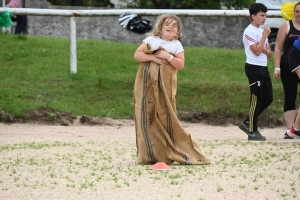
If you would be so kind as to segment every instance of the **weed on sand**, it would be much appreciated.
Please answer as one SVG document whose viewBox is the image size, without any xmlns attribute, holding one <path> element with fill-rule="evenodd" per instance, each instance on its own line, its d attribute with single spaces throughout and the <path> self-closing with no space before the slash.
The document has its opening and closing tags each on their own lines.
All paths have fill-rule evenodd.
<svg viewBox="0 0 300 200">
<path fill-rule="evenodd" d="M 52 197 L 69 198 L 79 198 L 88 194 L 88 199 L 94 199 L 98 197 L 114 199 L 142 199 L 179 199 L 189 197 L 193 194 L 194 199 L 214 199 L 218 198 L 231 199 L 250 199 L 259 195 L 262 199 L 299 199 L 297 188 L 300 188 L 300 160 L 299 143 L 284 142 L 280 143 L 276 142 L 212 141 L 199 141 L 207 155 L 212 160 L 212 165 L 196 166 L 191 166 L 171 164 L 172 170 L 151 171 L 150 165 L 136 165 L 136 149 L 133 142 L 119 141 L 102 142 L 93 140 L 84 143 L 76 142 L 43 142 L 8 144 L 0 146 L 0 155 L 1 159 L 0 168 L 0 186 L 2 199 L 9 196 L 9 200 L 24 197 L 25 192 L 31 198 L 37 197 L 42 190 L 44 198 L 48 198 L 55 193 Z M 143 195 L 152 195 L 149 198 Z M 23 191 L 21 193 L 15 191 Z"/>
</svg>

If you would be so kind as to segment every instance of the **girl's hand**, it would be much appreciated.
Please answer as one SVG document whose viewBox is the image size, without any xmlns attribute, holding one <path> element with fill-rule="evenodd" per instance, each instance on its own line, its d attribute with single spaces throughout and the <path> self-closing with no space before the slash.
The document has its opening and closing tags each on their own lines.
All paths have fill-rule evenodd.
<svg viewBox="0 0 300 200">
<path fill-rule="evenodd" d="M 154 62 L 161 65 L 165 65 L 169 62 L 165 59 L 163 59 L 155 56 L 153 60 L 153 62 Z"/>
<path fill-rule="evenodd" d="M 273 77 L 276 79 L 279 79 L 281 75 L 280 70 L 275 70 L 274 73 Z"/>
<path fill-rule="evenodd" d="M 158 58 L 159 58 L 163 59 L 168 60 L 170 57 L 172 55 L 167 52 L 163 50 L 159 50 L 153 54 Z"/>
</svg>

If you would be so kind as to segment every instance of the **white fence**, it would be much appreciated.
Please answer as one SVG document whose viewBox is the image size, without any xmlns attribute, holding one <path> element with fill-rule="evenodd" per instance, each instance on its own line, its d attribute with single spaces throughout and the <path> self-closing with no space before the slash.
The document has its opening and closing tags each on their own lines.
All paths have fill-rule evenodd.
<svg viewBox="0 0 300 200">
<path fill-rule="evenodd" d="M 175 14 L 179 16 L 200 16 L 223 17 L 249 17 L 249 10 L 184 10 L 162 9 L 122 9 L 88 10 L 69 10 L 51 9 L 47 9 L 13 8 L 0 8 L 0 13 L 6 10 L 11 13 L 21 15 L 44 16 L 59 16 L 70 17 L 70 73 L 77 73 L 77 69 L 76 30 L 76 22 L 75 18 L 78 17 L 104 16 L 118 16 L 126 12 L 136 13 L 137 14 L 147 16 L 155 16 L 166 13 L 171 13 Z M 268 11 L 268 17 L 274 18 L 275 17 L 281 17 L 280 11 Z"/>
</svg>

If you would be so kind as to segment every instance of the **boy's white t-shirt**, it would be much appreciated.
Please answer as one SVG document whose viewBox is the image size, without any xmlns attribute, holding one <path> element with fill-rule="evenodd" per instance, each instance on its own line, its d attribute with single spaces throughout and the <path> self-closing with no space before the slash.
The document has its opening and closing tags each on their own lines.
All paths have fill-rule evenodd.
<svg viewBox="0 0 300 200">
<path fill-rule="evenodd" d="M 257 56 L 251 51 L 250 46 L 254 44 L 258 44 L 260 41 L 262 37 L 263 29 L 261 28 L 256 27 L 251 24 L 244 30 L 243 37 L 243 42 L 246 55 L 246 63 L 254 65 L 265 66 L 267 66 L 267 55 L 263 53 L 262 53 L 258 56 Z M 268 39 L 267 38 L 264 45 L 265 47 L 268 43 Z"/>
<path fill-rule="evenodd" d="M 149 36 L 142 41 L 146 43 L 151 45 L 151 50 L 157 50 L 159 46 L 163 47 L 166 51 L 172 53 L 176 55 L 179 53 L 184 51 L 183 47 L 180 41 L 177 40 L 167 41 L 160 39 L 160 37 L 156 36 Z"/>
</svg>

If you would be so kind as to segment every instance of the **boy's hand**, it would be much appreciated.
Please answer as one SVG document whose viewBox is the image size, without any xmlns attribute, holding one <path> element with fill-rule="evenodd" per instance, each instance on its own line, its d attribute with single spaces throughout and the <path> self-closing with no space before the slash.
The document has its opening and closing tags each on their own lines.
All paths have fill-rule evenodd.
<svg viewBox="0 0 300 200">
<path fill-rule="evenodd" d="M 268 37 L 271 32 L 271 30 L 269 26 L 265 26 L 263 31 L 263 35 L 267 37 Z"/>
</svg>

